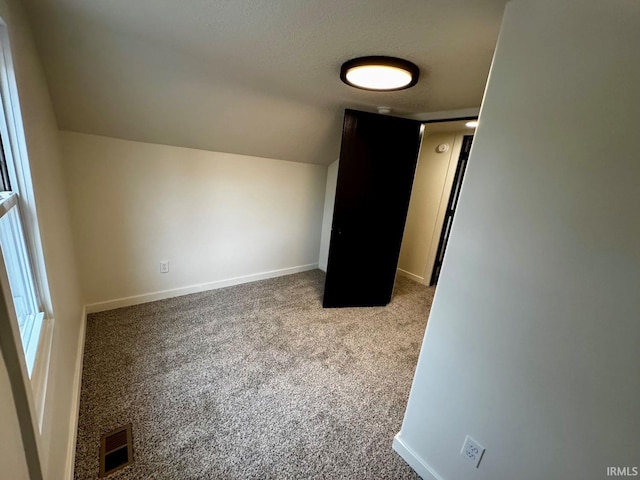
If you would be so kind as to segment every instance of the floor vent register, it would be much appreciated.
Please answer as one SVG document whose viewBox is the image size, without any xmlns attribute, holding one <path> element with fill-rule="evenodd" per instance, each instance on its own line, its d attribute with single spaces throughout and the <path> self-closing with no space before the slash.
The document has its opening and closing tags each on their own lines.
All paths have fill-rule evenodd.
<svg viewBox="0 0 640 480">
<path fill-rule="evenodd" d="M 131 464 L 133 461 L 132 424 L 118 428 L 102 435 L 100 445 L 100 478 L 104 477 Z"/>
</svg>

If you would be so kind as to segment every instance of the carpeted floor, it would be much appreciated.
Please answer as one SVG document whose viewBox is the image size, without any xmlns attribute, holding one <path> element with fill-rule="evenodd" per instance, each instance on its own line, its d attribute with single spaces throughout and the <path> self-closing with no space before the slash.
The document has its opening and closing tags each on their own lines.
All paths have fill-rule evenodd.
<svg viewBox="0 0 640 480">
<path fill-rule="evenodd" d="M 98 479 L 99 436 L 130 421 L 133 425 L 134 464 L 108 476 L 113 479 L 414 479 L 419 478 L 391 448 L 391 441 L 400 428 L 434 290 L 399 276 L 392 304 L 384 308 L 322 309 L 323 272 L 314 271 L 90 315 L 87 328 L 75 472 L 75 479 Z"/>
</svg>

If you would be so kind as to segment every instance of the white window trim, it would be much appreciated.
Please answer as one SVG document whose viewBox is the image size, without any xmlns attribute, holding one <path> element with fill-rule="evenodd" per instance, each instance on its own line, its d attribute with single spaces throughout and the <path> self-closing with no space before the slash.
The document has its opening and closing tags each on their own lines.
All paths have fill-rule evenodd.
<svg viewBox="0 0 640 480">
<path fill-rule="evenodd" d="M 37 423 L 40 431 L 42 431 L 54 326 L 53 308 L 48 283 L 36 207 L 35 196 L 28 159 L 26 140 L 20 107 L 18 90 L 12 58 L 10 40 L 6 23 L 0 17 L 0 107 L 2 111 L 0 117 L 0 134 L 4 142 L 4 152 L 12 188 L 19 193 L 18 199 L 21 218 L 37 295 L 40 309 L 44 314 L 34 365 L 30 380 L 37 416 Z"/>
<path fill-rule="evenodd" d="M 21 313 L 17 316 L 23 324 L 20 328 L 21 340 L 23 344 L 28 373 L 31 378 L 39 345 L 41 330 L 44 314 L 41 310 L 35 289 L 28 249 L 26 245 L 23 226 L 19 210 L 19 194 L 12 192 L 1 192 L 0 197 L 0 220 L 2 227 L 0 234 L 0 242 L 2 242 L 3 254 L 4 259 L 11 283 L 12 294 L 18 294 L 21 299 Z"/>
</svg>

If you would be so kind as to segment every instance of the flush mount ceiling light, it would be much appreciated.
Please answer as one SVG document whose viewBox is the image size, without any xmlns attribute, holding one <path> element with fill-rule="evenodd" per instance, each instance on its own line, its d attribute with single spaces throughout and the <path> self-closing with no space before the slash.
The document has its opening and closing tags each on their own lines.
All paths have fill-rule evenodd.
<svg viewBox="0 0 640 480">
<path fill-rule="evenodd" d="M 377 91 L 395 91 L 409 88 L 413 86 L 418 82 L 419 74 L 419 68 L 411 62 L 399 58 L 383 56 L 368 56 L 350 60 L 344 63 L 341 68 L 340 77 L 343 82 L 353 87 L 366 90 Z"/>
<path fill-rule="evenodd" d="M 467 128 L 476 128 L 478 125 L 478 121 L 476 120 L 472 121 L 470 121 L 465 124 Z"/>
</svg>

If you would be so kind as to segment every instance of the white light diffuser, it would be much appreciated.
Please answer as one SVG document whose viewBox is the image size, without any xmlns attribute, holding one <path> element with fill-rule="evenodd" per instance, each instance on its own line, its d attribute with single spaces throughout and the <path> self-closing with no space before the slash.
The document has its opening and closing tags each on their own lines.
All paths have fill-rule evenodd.
<svg viewBox="0 0 640 480">
<path fill-rule="evenodd" d="M 374 90 L 394 90 L 404 87 L 410 83 L 412 79 L 411 72 L 395 67 L 380 65 L 371 65 L 367 66 L 361 66 L 352 68 L 347 71 L 346 77 L 349 82 L 354 85 L 362 88 Z"/>
</svg>

